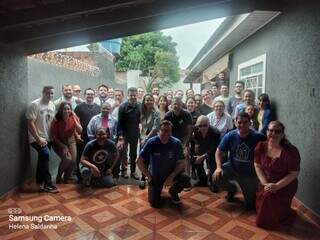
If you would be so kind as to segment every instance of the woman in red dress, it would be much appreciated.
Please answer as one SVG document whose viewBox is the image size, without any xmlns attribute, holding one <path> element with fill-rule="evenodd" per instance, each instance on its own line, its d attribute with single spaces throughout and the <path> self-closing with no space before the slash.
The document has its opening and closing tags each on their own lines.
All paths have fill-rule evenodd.
<svg viewBox="0 0 320 240">
<path fill-rule="evenodd" d="M 300 156 L 298 151 L 285 137 L 284 131 L 285 129 L 284 125 L 278 121 L 273 121 L 269 123 L 267 131 L 267 141 L 258 144 L 255 150 L 255 169 L 261 186 L 258 185 L 256 203 L 257 215 L 256 224 L 260 227 L 269 229 L 273 229 L 283 225 L 288 225 L 292 223 L 294 212 L 291 208 L 291 202 L 297 190 L 298 182 L 297 178 L 300 168 Z"/>
<path fill-rule="evenodd" d="M 61 159 L 56 180 L 57 185 L 58 184 L 62 183 L 62 174 L 63 176 L 63 183 L 67 183 L 71 175 L 73 169 L 76 162 L 77 155 L 76 142 L 76 136 L 82 132 L 82 128 L 79 119 L 73 111 L 72 112 L 71 104 L 67 102 L 62 102 L 59 107 L 58 111 L 51 125 L 51 136 L 53 140 L 53 149 Z"/>
</svg>

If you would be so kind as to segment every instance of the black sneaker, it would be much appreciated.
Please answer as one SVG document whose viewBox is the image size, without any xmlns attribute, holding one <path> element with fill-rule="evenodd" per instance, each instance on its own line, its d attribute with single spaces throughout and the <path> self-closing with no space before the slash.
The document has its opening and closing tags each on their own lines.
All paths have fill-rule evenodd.
<svg viewBox="0 0 320 240">
<path fill-rule="evenodd" d="M 210 190 L 212 191 L 210 192 L 217 193 L 219 192 L 219 190 L 218 186 L 212 183 L 211 184 L 209 187 Z"/>
<path fill-rule="evenodd" d="M 136 180 L 139 180 L 139 176 L 135 173 L 131 173 L 130 177 Z"/>
<path fill-rule="evenodd" d="M 231 192 L 228 192 L 228 193 L 226 197 L 227 201 L 230 202 L 234 202 L 234 197 L 235 193 Z"/>
<path fill-rule="evenodd" d="M 139 184 L 139 188 L 141 189 L 145 189 L 146 185 L 146 181 L 142 180 L 141 180 Z"/>
<path fill-rule="evenodd" d="M 169 191 L 170 195 L 171 195 L 171 199 L 172 203 L 176 204 L 180 204 L 181 202 L 180 198 L 178 194 L 179 193 L 174 193 L 171 191 Z"/>
<path fill-rule="evenodd" d="M 122 178 L 127 179 L 130 177 L 128 175 L 127 172 L 122 172 L 121 175 Z"/>
<path fill-rule="evenodd" d="M 44 192 L 53 193 L 59 193 L 59 190 L 53 185 L 45 185 L 43 189 Z"/>
</svg>

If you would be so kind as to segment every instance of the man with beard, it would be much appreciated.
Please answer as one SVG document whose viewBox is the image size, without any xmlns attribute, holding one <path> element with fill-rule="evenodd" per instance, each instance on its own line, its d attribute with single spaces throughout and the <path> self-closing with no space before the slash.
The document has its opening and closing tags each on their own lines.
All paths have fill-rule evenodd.
<svg viewBox="0 0 320 240">
<path fill-rule="evenodd" d="M 62 92 L 63 96 L 54 101 L 54 102 L 56 109 L 59 109 L 59 106 L 61 102 L 67 102 L 71 104 L 73 112 L 77 105 L 76 99 L 73 95 L 72 85 L 68 84 L 62 86 Z"/>
</svg>

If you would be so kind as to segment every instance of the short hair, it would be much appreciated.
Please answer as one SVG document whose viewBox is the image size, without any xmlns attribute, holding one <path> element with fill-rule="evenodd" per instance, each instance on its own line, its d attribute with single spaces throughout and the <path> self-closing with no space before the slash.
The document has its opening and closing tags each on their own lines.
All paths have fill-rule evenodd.
<svg viewBox="0 0 320 240">
<path fill-rule="evenodd" d="M 107 88 L 105 89 L 109 90 L 109 87 L 107 85 L 103 84 L 102 84 L 98 86 L 98 90 L 102 87 Z"/>
<path fill-rule="evenodd" d="M 229 88 L 227 84 L 223 83 L 222 85 L 221 83 L 220 90 L 223 86 L 227 86 L 225 87 Z"/>
<path fill-rule="evenodd" d="M 186 104 L 189 100 L 193 100 L 195 102 L 196 101 L 194 97 L 188 97 L 186 100 Z"/>
<path fill-rule="evenodd" d="M 72 89 L 72 85 L 70 84 L 63 84 L 62 86 L 62 90 L 66 87 L 71 87 Z"/>
<path fill-rule="evenodd" d="M 49 91 L 50 90 L 54 89 L 54 87 L 52 86 L 44 86 L 42 90 L 42 93 L 45 93 Z"/>
<path fill-rule="evenodd" d="M 183 103 L 181 98 L 179 97 L 174 97 L 173 96 L 172 103 L 176 101 L 179 102 L 180 105 L 184 104 Z"/>
<path fill-rule="evenodd" d="M 215 100 L 213 104 L 213 107 L 218 103 L 222 104 L 225 109 L 225 103 L 221 100 Z"/>
<path fill-rule="evenodd" d="M 92 88 L 87 88 L 84 90 L 84 94 L 85 96 L 86 92 L 90 90 L 94 92 L 95 94 L 95 90 Z"/>
<path fill-rule="evenodd" d="M 124 93 L 122 89 L 116 88 L 114 90 L 115 93 L 116 91 L 121 93 L 122 96 L 124 96 Z"/>
<path fill-rule="evenodd" d="M 238 80 L 234 83 L 237 84 L 237 83 L 242 85 L 244 88 L 245 84 L 244 81 Z"/>
<path fill-rule="evenodd" d="M 249 121 L 250 121 L 250 117 L 248 113 L 244 112 L 240 112 L 236 117 L 236 120 L 238 120 L 238 118 L 247 118 L 248 120 Z"/>
<path fill-rule="evenodd" d="M 127 92 L 129 93 L 130 92 L 137 92 L 137 88 L 135 87 L 132 87 L 128 88 Z"/>
<path fill-rule="evenodd" d="M 167 120 L 162 120 L 160 123 L 160 127 L 165 126 L 170 126 L 172 129 L 173 125 L 172 122 L 171 122 Z"/>
<path fill-rule="evenodd" d="M 243 93 L 245 96 L 245 93 L 250 93 L 254 100 L 255 97 L 255 94 L 253 90 L 249 89 L 245 89 L 244 93 Z"/>
</svg>

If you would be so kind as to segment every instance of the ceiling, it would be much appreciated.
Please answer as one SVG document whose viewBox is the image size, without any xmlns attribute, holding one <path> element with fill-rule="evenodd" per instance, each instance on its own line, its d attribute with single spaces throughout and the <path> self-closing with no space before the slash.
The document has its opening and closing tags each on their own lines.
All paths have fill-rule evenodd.
<svg viewBox="0 0 320 240">
<path fill-rule="evenodd" d="M 241 14 L 256 10 L 275 11 L 280 11 L 282 7 L 282 2 L 274 0 L 172 0 L 0 0 L 0 44 L 18 44 L 22 46 L 26 54 L 30 54 L 94 42 L 167 28 L 223 17 Z"/>
</svg>

